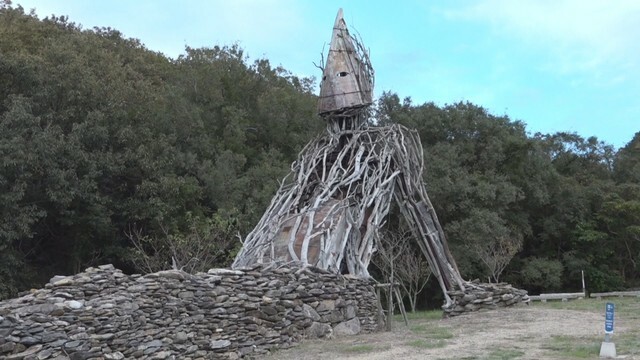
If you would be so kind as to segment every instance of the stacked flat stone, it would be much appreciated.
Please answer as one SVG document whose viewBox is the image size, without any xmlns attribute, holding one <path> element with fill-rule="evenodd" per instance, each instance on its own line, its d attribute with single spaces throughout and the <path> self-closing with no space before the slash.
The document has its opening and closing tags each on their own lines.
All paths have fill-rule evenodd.
<svg viewBox="0 0 640 360">
<path fill-rule="evenodd" d="M 464 291 L 456 290 L 448 292 L 453 301 L 453 305 L 447 308 L 443 307 L 445 317 L 451 316 L 455 316 L 470 312 L 486 309 L 486 310 L 529 303 L 529 297 L 526 290 L 518 289 L 513 287 L 507 283 L 480 283 L 474 280 Z"/>
<path fill-rule="evenodd" d="M 216 269 L 193 275 L 180 271 L 166 271 L 145 275 L 126 275 L 111 265 L 103 265 L 73 276 L 55 276 L 45 287 L 18 298 L 0 302 L 0 359 L 16 359 L 229 359 L 260 356 L 273 349 L 290 347 L 304 338 L 328 337 L 374 331 L 378 328 L 377 305 L 373 284 L 367 280 L 326 273 L 313 268 L 261 267 L 239 270 Z"/>
</svg>

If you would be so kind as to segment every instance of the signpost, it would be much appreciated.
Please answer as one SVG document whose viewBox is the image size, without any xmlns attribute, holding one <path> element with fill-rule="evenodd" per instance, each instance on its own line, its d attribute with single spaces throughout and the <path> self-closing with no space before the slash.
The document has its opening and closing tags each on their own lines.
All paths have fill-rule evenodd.
<svg viewBox="0 0 640 360">
<path fill-rule="evenodd" d="M 615 307 L 613 303 L 606 303 L 605 312 L 605 330 L 606 338 L 608 338 L 612 333 L 613 335 L 614 323 L 614 311 Z"/>
<path fill-rule="evenodd" d="M 601 343 L 600 356 L 602 358 L 616 358 L 616 353 L 615 344 L 611 340 L 611 336 L 614 331 L 614 315 L 615 307 L 613 303 L 607 302 L 605 308 L 605 340 Z"/>
</svg>

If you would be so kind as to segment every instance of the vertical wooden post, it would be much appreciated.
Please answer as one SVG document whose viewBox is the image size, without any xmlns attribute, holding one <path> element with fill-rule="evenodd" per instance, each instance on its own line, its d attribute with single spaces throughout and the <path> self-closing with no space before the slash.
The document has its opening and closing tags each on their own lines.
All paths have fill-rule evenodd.
<svg viewBox="0 0 640 360">
<path fill-rule="evenodd" d="M 394 310 L 393 299 L 394 272 L 394 260 L 391 256 L 390 263 L 390 279 L 389 286 L 387 294 L 388 294 L 388 306 L 387 319 L 388 317 L 387 326 L 387 330 L 392 332 L 393 326 L 393 314 Z"/>
<path fill-rule="evenodd" d="M 386 326 L 386 322 L 388 322 L 388 319 L 385 319 L 384 311 L 381 302 L 381 295 L 380 286 L 376 286 L 377 305 L 379 321 L 385 321 L 385 328 Z M 380 323 L 381 322 L 377 323 L 380 324 Z"/>
<path fill-rule="evenodd" d="M 408 322 L 408 318 L 406 312 L 400 291 L 397 287 L 393 287 L 393 283 L 392 285 L 395 295 L 398 302 L 399 309 L 403 317 L 405 324 L 408 328 L 409 325 Z"/>
</svg>

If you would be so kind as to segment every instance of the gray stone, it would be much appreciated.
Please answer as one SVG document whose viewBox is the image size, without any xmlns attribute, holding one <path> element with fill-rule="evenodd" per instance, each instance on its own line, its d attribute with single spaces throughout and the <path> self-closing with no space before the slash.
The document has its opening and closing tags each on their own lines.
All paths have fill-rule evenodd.
<svg viewBox="0 0 640 360">
<path fill-rule="evenodd" d="M 36 358 L 39 360 L 44 360 L 48 358 L 52 355 L 53 351 L 54 350 L 48 349 L 44 349 L 37 354 Z"/>
<path fill-rule="evenodd" d="M 145 285 L 131 285 L 133 286 L 129 286 L 127 289 L 128 292 L 142 292 L 147 290 L 145 289 L 147 289 Z"/>
<path fill-rule="evenodd" d="M 73 341 L 69 341 L 64 343 L 64 347 L 68 349 L 75 349 L 81 346 L 81 342 L 79 340 L 75 340 Z"/>
<path fill-rule="evenodd" d="M 211 275 L 221 275 L 219 276 L 226 275 L 244 275 L 244 271 L 225 269 L 209 269 L 207 273 Z"/>
<path fill-rule="evenodd" d="M 185 292 L 180 292 L 178 295 L 179 298 L 184 299 L 190 299 L 194 297 L 194 293 L 191 291 L 183 291 Z"/>
<path fill-rule="evenodd" d="M 150 358 L 153 359 L 164 359 L 168 358 L 171 354 L 171 352 L 169 351 L 161 351 L 156 353 Z"/>
<path fill-rule="evenodd" d="M 211 341 L 209 345 L 211 349 L 219 349 L 228 347 L 231 345 L 231 341 L 227 340 L 213 340 L 215 341 Z"/>
<path fill-rule="evenodd" d="M 53 284 L 60 280 L 68 278 L 66 277 L 68 276 L 59 275 L 55 275 L 49 280 L 49 284 Z"/>
<path fill-rule="evenodd" d="M 57 291 L 55 293 L 57 297 L 61 297 L 67 299 L 73 299 L 74 297 L 73 295 L 67 292 Z"/>
<path fill-rule="evenodd" d="M 66 307 L 70 309 L 76 310 L 81 308 L 84 306 L 83 303 L 80 302 L 75 300 L 68 300 L 70 301 L 66 301 L 62 304 Z"/>
<path fill-rule="evenodd" d="M 467 304 L 463 307 L 465 311 L 474 311 L 479 309 L 480 307 L 479 305 L 470 303 L 471 304 Z"/>
<path fill-rule="evenodd" d="M 15 348 L 16 344 L 13 342 L 7 342 L 1 345 L 0 346 L 0 353 L 5 353 L 12 352 Z"/>
<path fill-rule="evenodd" d="M 32 305 L 23 307 L 16 310 L 16 314 L 20 315 L 24 315 L 39 314 L 49 315 L 53 313 L 61 307 L 54 304 L 39 304 L 37 305 Z"/>
<path fill-rule="evenodd" d="M 64 277 L 52 283 L 52 285 L 56 287 L 65 286 L 69 286 L 74 284 L 75 283 L 72 277 Z"/>
<path fill-rule="evenodd" d="M 275 315 L 278 313 L 276 309 L 272 306 L 263 306 L 261 309 L 261 311 L 265 314 L 270 316 Z"/>
<path fill-rule="evenodd" d="M 27 332 L 33 335 L 36 334 L 40 333 L 45 330 L 44 329 L 42 326 L 38 325 L 31 327 L 28 330 L 27 328 Z"/>
<path fill-rule="evenodd" d="M 332 311 L 335 309 L 336 301 L 334 300 L 322 300 L 316 308 L 317 312 Z"/>
<path fill-rule="evenodd" d="M 357 314 L 357 312 L 356 307 L 352 305 L 348 305 L 348 306 L 344 308 L 343 313 L 345 317 L 345 319 L 349 320 L 355 318 Z"/>
<path fill-rule="evenodd" d="M 321 319 L 318 313 L 310 306 L 306 304 L 303 304 L 302 308 L 302 312 L 305 317 L 314 321 L 318 321 Z"/>
<path fill-rule="evenodd" d="M 125 357 L 121 352 L 117 351 L 112 353 L 103 354 L 104 359 L 107 360 L 121 360 L 125 358 Z"/>
<path fill-rule="evenodd" d="M 347 336 L 360 334 L 361 330 L 360 320 L 354 317 L 353 319 L 340 323 L 333 328 L 334 336 L 348 335 Z"/>
<path fill-rule="evenodd" d="M 77 352 L 70 353 L 69 356 L 70 360 L 85 360 L 90 358 L 94 356 L 90 352 L 84 351 L 75 351 Z"/>
<path fill-rule="evenodd" d="M 49 313 L 49 315 L 54 316 L 61 316 L 65 314 L 65 312 L 63 308 L 61 307 L 57 307 L 59 308 L 55 309 Z"/>
<path fill-rule="evenodd" d="M 13 354 L 9 355 L 4 355 L 6 356 L 2 359 L 9 360 L 21 360 L 29 356 L 34 355 L 39 352 L 42 348 L 44 346 L 40 345 L 36 345 L 29 348 L 18 353 Z"/>
<path fill-rule="evenodd" d="M 162 347 L 162 341 L 160 340 L 154 340 L 147 342 L 137 345 L 136 350 L 136 352 L 139 352 L 140 356 L 144 354 L 148 354 L 158 350 L 161 345 Z"/>
<path fill-rule="evenodd" d="M 269 290 L 264 297 L 272 298 L 279 298 L 282 296 L 282 292 L 281 290 L 277 290 L 273 289 L 275 290 Z"/>
<path fill-rule="evenodd" d="M 55 331 L 53 332 L 44 332 L 41 336 L 41 341 L 44 343 L 50 343 L 56 341 L 56 340 L 65 339 L 69 336 L 63 331 Z"/>
<path fill-rule="evenodd" d="M 514 297 L 514 295 L 510 293 L 508 293 L 503 295 L 502 294 L 501 298 L 503 301 L 507 301 L 513 299 Z"/>
<path fill-rule="evenodd" d="M 174 337 L 174 342 L 177 344 L 181 344 L 187 341 L 188 340 L 188 336 L 185 332 L 181 331 L 178 331 Z"/>
<path fill-rule="evenodd" d="M 255 351 L 256 346 L 254 345 L 250 346 L 246 346 L 239 349 L 240 355 L 242 357 L 243 357 Z"/>
<path fill-rule="evenodd" d="M 144 349 L 143 354 L 145 355 L 149 355 L 158 352 L 160 348 L 158 347 L 151 347 Z"/>
<path fill-rule="evenodd" d="M 327 315 L 323 315 L 322 317 L 323 321 L 330 323 L 334 323 L 341 322 L 344 320 L 344 316 L 341 311 L 337 310 L 333 311 Z"/>
<path fill-rule="evenodd" d="M 462 297 L 461 301 L 462 303 L 466 303 L 470 302 L 474 300 L 476 300 L 476 296 L 472 294 L 466 294 Z"/>
<path fill-rule="evenodd" d="M 15 353 L 19 353 L 24 351 L 28 348 L 23 344 L 19 343 L 16 343 L 15 348 L 13 352 Z M 17 339 L 16 341 L 18 341 Z"/>
<path fill-rule="evenodd" d="M 91 334 L 89 337 L 93 340 L 100 342 L 112 339 L 115 335 L 112 333 L 107 333 L 103 334 Z"/>
<path fill-rule="evenodd" d="M 147 348 L 160 347 L 164 344 L 163 343 L 161 340 L 153 340 L 149 342 L 138 346 L 138 349 L 141 350 L 146 350 Z"/>
<path fill-rule="evenodd" d="M 325 291 L 321 289 L 311 289 L 309 292 L 310 295 L 321 295 L 325 293 Z"/>
<path fill-rule="evenodd" d="M 176 270 L 165 270 L 167 271 L 162 271 L 155 273 L 156 276 L 161 277 L 167 278 L 171 279 L 182 280 L 186 279 L 188 276 L 188 274 L 182 271 Z"/>
<path fill-rule="evenodd" d="M 38 338 L 30 336 L 27 336 L 20 339 L 20 343 L 23 344 L 28 347 L 30 346 L 41 342 L 41 340 L 38 336 Z"/>
<path fill-rule="evenodd" d="M 311 339 L 317 338 L 330 337 L 333 332 L 332 328 L 329 324 L 317 322 L 313 322 L 305 331 L 306 336 Z"/>
</svg>

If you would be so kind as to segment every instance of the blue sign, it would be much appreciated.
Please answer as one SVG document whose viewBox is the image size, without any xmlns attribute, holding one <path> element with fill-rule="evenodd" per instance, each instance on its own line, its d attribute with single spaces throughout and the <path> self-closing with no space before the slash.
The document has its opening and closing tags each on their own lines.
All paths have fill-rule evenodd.
<svg viewBox="0 0 640 360">
<path fill-rule="evenodd" d="M 605 333 L 608 334 L 612 334 L 614 329 L 614 304 L 612 303 L 606 303 L 605 324 Z"/>
</svg>

